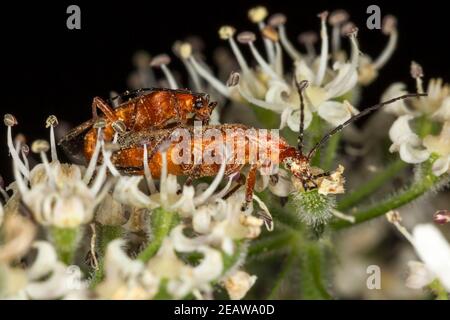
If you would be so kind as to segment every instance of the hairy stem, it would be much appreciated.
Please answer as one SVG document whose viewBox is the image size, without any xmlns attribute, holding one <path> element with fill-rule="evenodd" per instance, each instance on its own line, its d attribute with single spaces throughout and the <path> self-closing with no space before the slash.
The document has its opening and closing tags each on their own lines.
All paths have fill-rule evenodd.
<svg viewBox="0 0 450 320">
<path fill-rule="evenodd" d="M 138 255 L 138 259 L 144 262 L 146 262 L 152 258 L 156 254 L 162 243 L 164 239 L 169 233 L 172 228 L 178 219 L 176 213 L 168 211 L 162 208 L 156 208 L 152 213 L 151 219 L 152 235 L 153 236 L 152 240 L 146 248 Z"/>
<path fill-rule="evenodd" d="M 300 291 L 302 299 L 332 299 L 326 288 L 324 276 L 324 266 L 325 260 L 322 246 L 317 242 L 315 243 L 309 243 L 302 247 L 302 251 L 300 259 Z"/>
<path fill-rule="evenodd" d="M 416 199 L 424 194 L 438 183 L 448 178 L 447 173 L 439 177 L 434 176 L 431 170 L 431 166 L 437 157 L 433 154 L 422 166 L 422 170 L 423 172 L 418 180 L 410 185 L 406 190 L 400 192 L 385 200 L 380 202 L 369 208 L 358 212 L 354 215 L 355 221 L 353 224 L 344 220 L 335 221 L 330 225 L 335 229 L 342 229 L 383 215 L 389 211 L 400 207 Z"/>
<path fill-rule="evenodd" d="M 76 250 L 78 247 L 78 243 L 81 237 L 80 230 L 81 227 L 75 228 L 64 228 L 52 227 L 50 231 L 51 233 L 52 242 L 54 243 L 59 259 L 67 265 L 72 265 Z"/>
</svg>

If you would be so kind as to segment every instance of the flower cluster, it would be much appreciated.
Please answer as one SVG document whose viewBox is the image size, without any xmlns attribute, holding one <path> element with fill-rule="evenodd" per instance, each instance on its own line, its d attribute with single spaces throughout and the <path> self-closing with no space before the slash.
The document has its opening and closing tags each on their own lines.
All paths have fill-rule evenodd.
<svg viewBox="0 0 450 320">
<path fill-rule="evenodd" d="M 450 86 L 443 83 L 442 79 L 430 79 L 426 91 L 424 90 L 423 81 L 423 71 L 421 66 L 414 62 L 411 63 L 411 75 L 416 81 L 417 92 L 422 93 L 426 92 L 428 95 L 415 100 L 408 104 L 403 101 L 399 101 L 387 107 L 386 111 L 394 114 L 398 117 L 392 126 L 389 133 L 392 143 L 390 150 L 392 152 L 398 151 L 402 160 L 408 163 L 417 164 L 429 159 L 430 155 L 434 153 L 439 156 L 433 165 L 433 173 L 438 176 L 450 171 Z M 394 83 L 384 93 L 383 97 L 388 99 L 395 96 L 406 92 L 406 85 L 402 83 Z M 429 130 L 434 126 L 439 128 L 439 133 L 435 134 Z M 411 122 L 416 122 L 415 131 L 411 127 Z"/>
</svg>

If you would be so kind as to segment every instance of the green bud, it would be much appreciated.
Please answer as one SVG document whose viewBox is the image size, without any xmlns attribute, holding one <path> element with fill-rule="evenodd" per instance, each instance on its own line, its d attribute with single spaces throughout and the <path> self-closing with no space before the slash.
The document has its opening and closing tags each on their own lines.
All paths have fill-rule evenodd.
<svg viewBox="0 0 450 320">
<path fill-rule="evenodd" d="M 319 194 L 317 190 L 312 190 L 310 191 L 294 193 L 292 196 L 291 200 L 295 208 L 298 215 L 302 221 L 308 225 L 315 227 L 322 225 L 327 223 L 332 216 L 331 209 L 335 208 L 336 203 L 334 196 Z"/>
</svg>

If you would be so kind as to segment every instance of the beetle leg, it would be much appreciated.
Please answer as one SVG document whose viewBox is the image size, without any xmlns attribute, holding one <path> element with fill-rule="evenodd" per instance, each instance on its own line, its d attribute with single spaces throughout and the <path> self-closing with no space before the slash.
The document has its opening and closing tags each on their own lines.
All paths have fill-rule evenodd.
<svg viewBox="0 0 450 320">
<path fill-rule="evenodd" d="M 118 119 L 112 107 L 107 104 L 104 100 L 99 97 L 95 97 L 93 100 L 92 105 L 92 113 L 93 119 L 97 119 L 98 116 L 97 112 L 97 108 L 101 110 L 105 115 L 108 120 L 112 122 L 116 122 Z"/>
<path fill-rule="evenodd" d="M 249 205 L 253 200 L 253 193 L 256 181 L 257 165 L 253 164 L 251 167 L 246 180 L 246 186 L 245 201 L 241 207 L 241 211 L 246 211 Z"/>
<path fill-rule="evenodd" d="M 238 190 L 245 184 L 245 180 L 243 175 L 240 174 L 239 179 L 238 177 L 237 185 L 236 185 L 223 196 L 224 201 L 225 200 L 235 193 Z"/>
</svg>

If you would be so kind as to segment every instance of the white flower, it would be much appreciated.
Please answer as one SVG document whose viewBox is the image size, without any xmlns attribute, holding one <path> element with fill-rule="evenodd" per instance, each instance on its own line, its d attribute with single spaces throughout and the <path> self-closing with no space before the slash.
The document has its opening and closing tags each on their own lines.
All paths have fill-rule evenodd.
<svg viewBox="0 0 450 320">
<path fill-rule="evenodd" d="M 440 134 L 436 136 L 429 135 L 423 138 L 423 144 L 429 152 L 433 152 L 439 155 L 439 158 L 433 163 L 432 170 L 435 176 L 439 176 L 447 172 L 450 172 L 450 121 L 448 121 L 443 124 Z"/>
<path fill-rule="evenodd" d="M 427 269 L 436 277 L 437 277 L 446 290 L 450 293 L 450 245 L 436 227 L 431 224 L 421 224 L 414 227 L 412 234 L 414 247 L 419 257 L 424 263 Z"/>
<path fill-rule="evenodd" d="M 230 275 L 225 279 L 223 281 L 224 286 L 227 291 L 229 296 L 231 300 L 239 300 L 243 298 L 254 284 L 258 278 L 254 274 L 252 276 L 245 272 L 237 269 L 237 271 Z"/>
<path fill-rule="evenodd" d="M 415 164 L 420 163 L 428 159 L 431 153 L 427 150 L 422 148 L 422 142 L 418 135 L 413 132 L 409 125 L 409 121 L 414 117 L 411 115 L 402 115 L 395 121 L 390 129 L 389 134 L 390 138 L 393 143 L 390 147 L 389 152 L 399 152 L 402 160 L 406 162 Z"/>
<path fill-rule="evenodd" d="M 104 262 L 105 270 L 105 279 L 97 286 L 96 291 L 100 298 L 107 299 L 115 299 L 119 300 L 130 299 L 152 299 L 158 291 L 159 287 L 159 279 L 149 270 L 145 267 L 144 263 L 138 260 L 133 260 L 129 258 L 122 248 L 125 240 L 117 239 L 108 244 Z"/>
<path fill-rule="evenodd" d="M 12 276 L 18 272 L 22 272 L 25 277 L 20 288 L 7 297 L 13 299 L 30 299 L 34 300 L 43 299 L 59 299 L 71 296 L 83 299 L 87 298 L 85 294 L 87 285 L 81 278 L 82 277 L 80 269 L 77 267 L 72 268 L 65 265 L 61 262 L 57 260 L 57 255 L 52 245 L 45 241 L 37 241 L 32 245 L 37 251 L 36 257 L 32 265 L 27 270 L 10 270 Z"/>
<path fill-rule="evenodd" d="M 421 66 L 414 62 L 411 63 L 411 73 L 416 82 L 417 93 L 427 93 L 427 96 L 422 97 L 408 101 L 400 100 L 385 107 L 386 112 L 392 113 L 398 116 L 408 114 L 416 117 L 424 114 L 434 120 L 442 122 L 450 121 L 450 84 L 444 84 L 442 79 L 430 79 L 426 91 L 424 90 L 422 81 L 423 73 Z M 382 100 L 388 100 L 408 93 L 404 83 L 397 82 L 388 87 L 382 96 Z"/>
<path fill-rule="evenodd" d="M 105 160 L 91 186 L 87 186 L 95 172 L 89 168 L 94 168 L 98 158 L 98 154 L 92 158 L 84 176 L 82 176 L 82 169 L 76 165 L 62 164 L 58 161 L 57 157 L 54 134 L 52 124 L 50 133 L 52 162 L 48 161 L 46 154 L 49 148 L 48 142 L 39 139 L 33 143 L 32 150 L 40 155 L 42 163 L 34 167 L 30 172 L 25 162 L 21 160 L 12 140 L 11 127 L 16 123 L 13 115 L 5 115 L 5 123 L 8 128 L 8 147 L 13 159 L 14 176 L 23 201 L 31 210 L 36 220 L 43 225 L 51 225 L 62 228 L 73 228 L 92 220 L 95 208 L 101 201 L 112 184 L 106 181 L 106 170 L 110 154 L 104 152 L 103 156 Z M 47 121 L 55 124 L 56 119 L 51 115 Z M 97 144 L 104 143 L 98 140 Z"/>
</svg>

